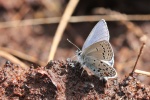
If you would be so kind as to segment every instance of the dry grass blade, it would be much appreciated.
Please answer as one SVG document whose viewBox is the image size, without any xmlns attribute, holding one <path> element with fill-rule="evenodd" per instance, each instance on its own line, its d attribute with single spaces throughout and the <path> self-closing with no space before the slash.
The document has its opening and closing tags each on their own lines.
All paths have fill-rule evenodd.
<svg viewBox="0 0 150 100">
<path fill-rule="evenodd" d="M 80 0 L 70 0 L 67 6 L 67 8 L 66 8 L 61 20 L 57 30 L 56 29 L 56 33 L 53 40 L 50 53 L 49 54 L 48 61 L 53 60 L 54 56 L 56 52 L 56 50 L 61 39 L 63 33 L 67 25 L 67 23 L 68 23 L 71 16 L 79 1 Z"/>
<path fill-rule="evenodd" d="M 5 58 L 13 62 L 14 63 L 18 64 L 22 67 L 26 69 L 28 68 L 28 66 L 15 57 L 8 53 L 4 51 L 0 50 L 0 56 Z"/>
<path fill-rule="evenodd" d="M 141 70 L 137 70 L 136 68 L 135 73 L 142 74 L 148 76 L 150 76 L 150 72 L 143 71 Z"/>
<path fill-rule="evenodd" d="M 45 63 L 41 61 L 40 61 L 34 57 L 30 56 L 18 51 L 8 48 L 0 47 L 0 51 L 1 50 L 5 51 L 15 56 L 27 61 L 32 62 L 41 66 L 45 66 L 47 64 Z"/>
<path fill-rule="evenodd" d="M 124 20 L 128 21 L 130 20 L 131 21 L 150 21 L 150 15 L 127 15 L 125 16 L 129 19 L 125 19 L 121 17 L 119 17 L 116 15 L 92 15 L 90 16 L 72 16 L 69 21 L 71 23 L 85 22 L 89 22 L 98 21 L 103 18 L 107 21 L 118 21 L 122 20 L 126 21 Z M 17 27 L 31 25 L 47 24 L 59 23 L 61 18 L 62 17 L 54 17 L 52 18 L 44 18 L 34 19 L 20 20 L 12 21 L 4 22 L 0 22 L 0 28 L 4 28 Z"/>
<path fill-rule="evenodd" d="M 146 42 L 147 38 L 147 36 L 145 35 L 140 38 L 141 42 L 143 42 L 142 47 L 141 45 L 140 52 L 139 53 L 136 61 L 132 71 L 131 74 L 133 74 L 135 70 L 136 66 L 141 55 Z"/>
<path fill-rule="evenodd" d="M 34 25 L 45 24 L 54 23 L 58 23 L 60 21 L 60 17 L 57 17 L 53 18 L 43 18 L 35 19 L 21 20 L 11 21 L 5 22 L 1 22 L 0 24 L 0 28 L 5 28 L 16 27 L 21 26 Z"/>
</svg>

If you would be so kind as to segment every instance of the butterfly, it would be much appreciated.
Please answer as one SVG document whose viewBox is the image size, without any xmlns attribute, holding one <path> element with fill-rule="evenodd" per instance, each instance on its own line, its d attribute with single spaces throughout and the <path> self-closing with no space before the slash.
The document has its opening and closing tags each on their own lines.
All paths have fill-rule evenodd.
<svg viewBox="0 0 150 100">
<path fill-rule="evenodd" d="M 84 69 L 88 69 L 91 73 L 100 78 L 103 78 L 107 80 L 109 78 L 113 78 L 117 77 L 117 73 L 115 69 L 113 68 L 114 62 L 114 53 L 111 44 L 109 42 L 109 37 L 110 39 L 109 32 L 107 26 L 107 25 L 104 19 L 102 19 L 96 24 L 87 38 L 83 46 L 81 51 L 77 46 L 78 50 L 77 49 L 76 54 L 78 61 Z"/>
</svg>

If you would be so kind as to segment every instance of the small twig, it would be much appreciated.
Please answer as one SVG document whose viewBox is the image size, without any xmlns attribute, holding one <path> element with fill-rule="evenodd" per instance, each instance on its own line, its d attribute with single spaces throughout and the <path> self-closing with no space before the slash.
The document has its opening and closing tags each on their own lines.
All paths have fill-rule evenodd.
<svg viewBox="0 0 150 100">
<path fill-rule="evenodd" d="M 150 76 L 150 72 L 143 71 L 141 70 L 137 70 L 136 68 L 135 73 L 142 74 L 148 76 Z"/>
<path fill-rule="evenodd" d="M 104 19 L 107 21 L 121 21 L 119 20 L 126 21 L 150 21 L 150 15 L 126 15 L 127 19 L 121 18 L 123 17 L 118 17 L 117 13 L 116 15 L 98 15 L 82 16 L 72 16 L 69 21 L 71 23 L 86 22 L 91 22 L 98 21 L 103 18 Z M 62 17 L 54 17 L 52 18 L 46 18 L 32 19 L 20 20 L 10 21 L 4 22 L 0 22 L 0 28 L 5 28 L 18 27 L 22 26 L 35 25 L 46 24 L 50 24 L 59 23 L 61 18 Z"/>
<path fill-rule="evenodd" d="M 136 60 L 135 64 L 131 73 L 131 75 L 134 73 L 136 66 L 141 55 L 146 42 L 147 38 L 145 35 L 143 36 L 142 36 L 140 40 L 143 42 L 142 47 L 141 45 L 140 51 Z"/>
<path fill-rule="evenodd" d="M 28 55 L 21 52 L 17 51 L 13 49 L 2 47 L 0 47 L 0 50 L 2 50 L 7 52 L 15 56 L 27 61 L 32 62 L 41 66 L 45 66 L 47 64 L 45 63 L 41 61 L 40 61 L 34 57 Z"/>
<path fill-rule="evenodd" d="M 0 56 L 1 56 L 13 62 L 14 63 L 15 63 L 26 69 L 29 68 L 26 64 L 22 62 L 18 59 L 10 54 L 4 51 L 0 50 Z"/>
<path fill-rule="evenodd" d="M 140 56 L 141 56 L 143 48 L 144 48 L 145 44 L 146 43 L 143 43 L 140 49 L 140 51 L 136 60 L 135 64 L 131 73 L 133 73 L 134 72 L 138 61 Z"/>
<path fill-rule="evenodd" d="M 66 8 L 61 20 L 59 25 L 56 31 L 52 44 L 48 59 L 48 63 L 51 59 L 52 61 L 56 52 L 56 50 L 61 39 L 64 31 L 68 23 L 71 16 L 79 1 L 80 0 L 70 0 Z"/>
</svg>

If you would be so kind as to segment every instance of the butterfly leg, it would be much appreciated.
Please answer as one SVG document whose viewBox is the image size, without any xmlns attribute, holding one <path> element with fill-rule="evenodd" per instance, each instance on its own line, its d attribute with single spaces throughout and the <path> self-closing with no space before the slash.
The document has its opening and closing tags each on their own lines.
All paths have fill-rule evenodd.
<svg viewBox="0 0 150 100">
<path fill-rule="evenodd" d="M 68 62 L 69 66 L 74 67 L 75 67 L 75 66 L 71 59 L 69 58 L 68 57 L 66 61 Z"/>
<path fill-rule="evenodd" d="M 107 81 L 108 79 L 108 77 L 104 77 L 104 80 Z"/>
<path fill-rule="evenodd" d="M 74 63 L 69 63 L 69 66 L 74 67 L 75 67 Z"/>
<path fill-rule="evenodd" d="M 82 75 L 85 70 L 84 68 L 87 66 L 81 66 L 80 70 L 82 67 L 83 69 L 81 73 L 81 77 Z"/>
<path fill-rule="evenodd" d="M 103 83 L 107 82 L 108 78 L 106 77 L 100 77 L 99 79 L 103 82 L 105 82 Z"/>
<path fill-rule="evenodd" d="M 107 82 L 108 78 L 106 77 L 102 77 L 98 78 L 100 79 L 105 87 L 108 88 L 108 83 Z"/>
</svg>

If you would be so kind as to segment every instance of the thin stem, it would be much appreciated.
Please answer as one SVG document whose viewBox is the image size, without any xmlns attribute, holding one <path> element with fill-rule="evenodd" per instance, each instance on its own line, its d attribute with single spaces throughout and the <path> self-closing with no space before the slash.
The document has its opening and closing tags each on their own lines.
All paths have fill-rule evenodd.
<svg viewBox="0 0 150 100">
<path fill-rule="evenodd" d="M 132 75 L 134 73 L 136 66 L 141 55 L 144 47 L 145 46 L 145 42 L 143 42 L 142 47 L 141 45 L 140 51 L 136 60 L 135 64 L 131 73 Z"/>
<path fill-rule="evenodd" d="M 63 35 L 63 33 L 71 17 L 71 16 L 75 9 L 79 1 L 80 0 L 70 0 L 68 4 L 62 17 L 57 29 L 52 43 L 51 49 L 49 53 L 48 62 L 51 60 L 53 60 L 58 46 L 61 39 Z"/>
</svg>

